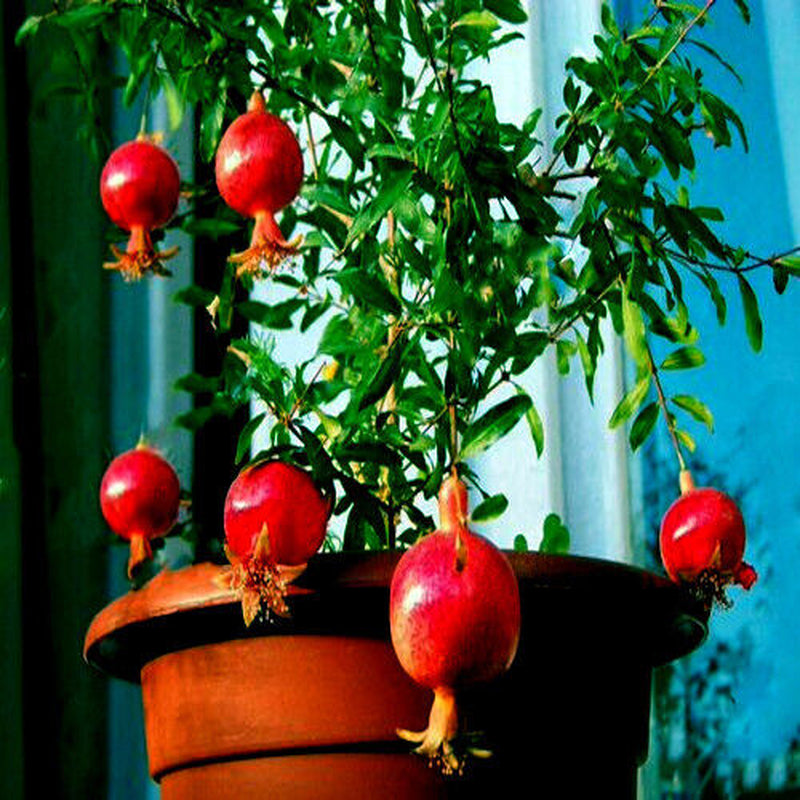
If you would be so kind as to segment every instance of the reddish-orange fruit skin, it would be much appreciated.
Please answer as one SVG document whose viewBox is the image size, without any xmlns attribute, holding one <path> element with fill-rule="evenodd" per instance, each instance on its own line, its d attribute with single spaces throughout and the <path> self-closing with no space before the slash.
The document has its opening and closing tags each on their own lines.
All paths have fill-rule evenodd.
<svg viewBox="0 0 800 800">
<path fill-rule="evenodd" d="M 166 534 L 173 526 L 177 518 L 180 500 L 180 483 L 173 467 L 157 451 L 141 445 L 116 457 L 109 466 L 103 476 L 99 493 L 101 510 L 110 528 L 119 536 L 131 542 L 131 559 L 129 563 L 129 575 L 141 561 L 151 556 L 149 542 Z"/>
<path fill-rule="evenodd" d="M 177 165 L 167 151 L 147 139 L 138 139 L 123 144 L 112 153 L 105 165 L 101 174 L 100 187 L 102 204 L 112 221 L 123 230 L 130 231 L 137 225 L 150 230 L 163 226 L 170 220 L 177 206 L 180 187 L 180 177 Z"/>
<path fill-rule="evenodd" d="M 119 227 L 131 233 L 125 253 L 112 245 L 117 261 L 104 264 L 105 268 L 119 270 L 126 279 L 137 279 L 149 271 L 159 274 L 169 274 L 160 263 L 175 254 L 176 248 L 160 253 L 155 251 L 150 236 L 151 231 L 166 224 L 175 212 L 180 194 L 180 175 L 177 165 L 167 151 L 144 136 L 119 146 L 111 155 L 104 166 L 100 181 L 100 191 L 102 203 L 111 220 Z"/>
<path fill-rule="evenodd" d="M 329 504 L 306 472 L 292 465 L 278 461 L 264 461 L 246 468 L 239 474 L 229 489 L 224 506 L 224 527 L 228 546 L 233 554 L 241 560 L 252 556 L 265 524 L 268 530 L 270 558 L 277 564 L 296 565 L 304 563 L 318 550 L 325 538 L 329 510 Z"/>
<path fill-rule="evenodd" d="M 492 543 L 467 529 L 467 489 L 455 473 L 443 482 L 439 495 L 440 529 L 420 540 L 402 556 L 395 569 L 390 588 L 390 626 L 392 643 L 401 665 L 414 680 L 435 691 L 427 729 L 419 732 L 397 730 L 401 737 L 418 744 L 416 752 L 426 757 L 446 774 L 462 771 L 465 757 L 454 747 L 459 731 L 456 692 L 462 687 L 496 678 L 508 669 L 516 654 L 520 632 L 520 600 L 517 580 L 509 561 Z M 474 755 L 487 753 L 468 747 Z"/>
<path fill-rule="evenodd" d="M 454 559 L 455 532 L 438 531 L 427 536 L 405 553 L 398 564 L 391 584 L 390 603 L 390 623 L 393 646 L 402 666 L 416 682 L 433 689 L 444 685 L 456 688 L 493 679 L 507 670 L 514 658 L 519 640 L 520 620 L 520 602 L 516 578 L 506 557 L 486 539 L 469 531 L 461 531 L 466 551 L 466 567 L 459 572 Z"/>
<path fill-rule="evenodd" d="M 298 141 L 287 124 L 267 111 L 261 93 L 255 91 L 250 100 L 247 112 L 234 120 L 225 132 L 218 147 L 215 159 L 215 171 L 217 187 L 224 200 L 231 208 L 244 216 L 256 219 L 249 249 L 230 258 L 239 265 L 237 272 L 258 275 L 263 271 L 262 263 L 270 271 L 285 258 L 296 252 L 296 242 L 286 242 L 275 220 L 275 214 L 294 200 L 299 192 L 303 178 L 303 160 Z"/>
<path fill-rule="evenodd" d="M 697 580 L 705 573 L 710 572 L 724 580 L 736 582 L 749 590 L 757 576 L 752 567 L 742 561 L 745 548 L 745 523 L 738 506 L 727 494 L 712 488 L 691 488 L 674 501 L 665 514 L 661 524 L 659 540 L 662 560 L 667 574 L 673 581 L 690 583 Z"/>
</svg>

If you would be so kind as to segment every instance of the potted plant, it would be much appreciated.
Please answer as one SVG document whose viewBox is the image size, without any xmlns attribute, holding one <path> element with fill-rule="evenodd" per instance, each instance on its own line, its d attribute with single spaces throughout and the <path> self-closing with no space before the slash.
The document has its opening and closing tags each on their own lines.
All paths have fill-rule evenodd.
<svg viewBox="0 0 800 800">
<path fill-rule="evenodd" d="M 612 796 L 634 796 L 636 767 L 646 758 L 650 676 L 653 665 L 679 656 L 703 641 L 710 594 L 732 579 L 748 585 L 740 521 L 720 537 L 697 522 L 712 501 L 693 492 L 683 451 L 694 448 L 680 415 L 707 421 L 711 412 L 696 398 L 666 392 L 661 373 L 702 363 L 683 282 L 700 281 L 724 319 L 726 303 L 720 272 L 741 296 L 752 346 L 761 347 L 761 324 L 749 270 L 771 269 L 779 293 L 800 267 L 794 251 L 763 258 L 723 241 L 714 229 L 723 211 L 694 205 L 682 180 L 696 169 L 694 141 L 707 135 L 721 148 L 746 135 L 735 111 L 709 88 L 692 58 L 698 51 L 724 62 L 699 36 L 715 4 L 653 4 L 639 28 L 621 30 L 605 6 L 595 55 L 566 62 L 563 111 L 546 155 L 536 108 L 520 125 L 498 120 L 490 87 L 474 76 L 473 66 L 515 38 L 526 16 L 521 0 L 411 0 L 218 4 L 115 0 L 72 3 L 26 21 L 17 38 L 30 38 L 43 23 L 64 28 L 70 46 L 101 36 L 128 57 L 123 101 L 145 103 L 161 91 L 175 119 L 194 108 L 198 152 L 215 170 L 207 182 L 182 185 L 188 202 L 173 217 L 179 187 L 165 150 L 145 134 L 114 152 L 118 169 L 152 177 L 143 206 L 110 179 L 101 183 L 105 208 L 132 239 L 107 265 L 134 279 L 168 273 L 167 252 L 155 250 L 164 225 L 179 225 L 198 236 L 243 235 L 252 217 L 251 245 L 220 261 L 218 285 L 179 287 L 178 298 L 194 306 L 216 336 L 223 363 L 219 374 L 186 375 L 179 387 L 198 395 L 196 409 L 181 421 L 192 428 L 256 401 L 261 405 L 239 432 L 238 461 L 289 464 L 311 478 L 333 518 L 326 552 L 275 576 L 289 617 L 248 625 L 265 596 L 242 619 L 242 589 L 225 561 L 160 572 L 99 614 L 86 637 L 87 660 L 119 677 L 142 681 L 151 772 L 161 783 L 164 798 L 260 795 L 268 788 L 288 797 L 375 795 L 418 798 L 520 785 L 532 753 L 540 755 L 536 787 L 545 796 L 577 796 L 601 784 Z M 579 362 L 590 395 L 608 321 L 624 342 L 637 376 L 609 420 L 612 427 L 629 424 L 630 445 L 638 449 L 662 421 L 674 446 L 687 516 L 699 530 L 688 553 L 667 544 L 672 580 L 623 565 L 561 555 L 569 538 L 561 521 L 550 517 L 540 552 L 530 553 L 522 536 L 509 558 L 519 583 L 523 627 L 514 665 L 500 680 L 464 692 L 461 710 L 485 732 L 494 757 L 474 764 L 462 778 L 443 779 L 395 737 L 395 728 L 423 728 L 430 695 L 404 674 L 389 643 L 388 588 L 401 553 L 439 523 L 427 506 L 450 474 L 472 489 L 472 523 L 501 515 L 508 503 L 500 487 L 485 487 L 471 462 L 519 424 L 527 424 L 537 452 L 544 447 L 542 420 L 520 377 L 552 349 L 562 374 Z M 302 364 L 282 364 L 265 330 L 308 332 L 317 347 Z M 304 503 L 293 503 L 293 530 L 304 531 Z M 262 333 L 241 336 L 236 319 L 259 325 Z M 251 296 L 255 284 L 272 286 L 269 301 Z M 271 559 L 277 544 L 265 533 L 261 555 Z M 148 553 L 138 529 L 136 564 Z"/>
</svg>

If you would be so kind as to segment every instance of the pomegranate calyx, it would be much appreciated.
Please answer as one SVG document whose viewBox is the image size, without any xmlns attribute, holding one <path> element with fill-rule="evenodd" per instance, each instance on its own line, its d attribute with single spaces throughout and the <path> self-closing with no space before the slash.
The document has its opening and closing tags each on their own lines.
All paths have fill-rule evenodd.
<svg viewBox="0 0 800 800">
<path fill-rule="evenodd" d="M 447 687 L 441 687 L 434 690 L 434 699 L 429 716 L 429 725 L 424 731 L 414 732 L 403 729 L 397 729 L 397 735 L 403 739 L 420 745 L 413 751 L 427 758 L 431 767 L 437 767 L 444 775 L 463 774 L 464 758 L 458 755 L 452 744 L 458 733 L 458 713 L 454 691 Z"/>
<path fill-rule="evenodd" d="M 735 571 L 734 576 L 734 582 L 741 586 L 746 590 L 750 590 L 758 579 L 757 571 L 749 564 L 742 562 Z"/>
<path fill-rule="evenodd" d="M 226 578 L 225 583 L 241 603 L 245 625 L 249 627 L 257 617 L 269 619 L 272 614 L 284 617 L 290 616 L 286 601 L 287 583 L 279 568 L 269 556 L 259 556 L 255 553 L 246 559 L 238 559 L 226 545 L 226 554 L 231 564 L 231 569 Z M 263 538 L 263 532 L 259 539 Z"/>
<path fill-rule="evenodd" d="M 266 113 L 266 104 L 262 92 L 259 90 L 255 90 L 251 95 L 248 102 L 247 109 L 248 112 L 259 112 Z"/>
<path fill-rule="evenodd" d="M 143 563 L 153 558 L 152 549 L 146 536 L 140 533 L 133 533 L 130 538 L 130 552 L 127 567 L 127 577 L 132 580 L 135 570 Z"/>
<path fill-rule="evenodd" d="M 155 251 L 153 248 L 124 252 L 112 244 L 110 248 L 117 261 L 105 262 L 102 267 L 107 270 L 115 270 L 120 272 L 126 282 L 138 281 L 148 273 L 168 278 L 172 273 L 164 267 L 162 262 L 175 256 L 179 252 L 179 247 L 173 247 L 163 251 Z"/>
</svg>

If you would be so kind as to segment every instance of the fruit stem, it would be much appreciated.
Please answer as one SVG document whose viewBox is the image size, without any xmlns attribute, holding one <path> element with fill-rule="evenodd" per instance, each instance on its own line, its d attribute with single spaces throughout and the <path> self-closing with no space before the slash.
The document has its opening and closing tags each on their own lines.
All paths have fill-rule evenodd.
<svg viewBox="0 0 800 800">
<path fill-rule="evenodd" d="M 663 414 L 674 451 L 679 464 L 681 473 L 687 472 L 687 468 L 676 433 L 674 417 L 668 412 L 667 401 L 656 365 L 649 345 L 644 345 L 646 346 L 649 365 L 651 373 L 656 389 L 658 402 Z"/>
<path fill-rule="evenodd" d="M 468 493 L 465 485 L 460 479 L 454 465 L 451 474 L 442 484 L 439 495 L 440 530 L 454 533 L 455 567 L 457 572 L 463 571 L 467 563 L 467 549 L 463 534 L 466 528 L 468 513 Z"/>
<path fill-rule="evenodd" d="M 685 468 L 680 471 L 679 480 L 681 495 L 685 495 L 694 489 L 695 485 L 692 474 L 688 469 Z"/>
</svg>

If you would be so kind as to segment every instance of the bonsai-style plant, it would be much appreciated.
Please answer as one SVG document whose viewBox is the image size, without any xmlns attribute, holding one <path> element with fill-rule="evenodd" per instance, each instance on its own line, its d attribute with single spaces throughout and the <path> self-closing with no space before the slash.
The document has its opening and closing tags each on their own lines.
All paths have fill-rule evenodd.
<svg viewBox="0 0 800 800">
<path fill-rule="evenodd" d="M 612 428 L 628 424 L 631 448 L 640 448 L 661 421 L 668 432 L 687 502 L 671 516 L 664 540 L 683 524 L 696 527 L 692 552 L 668 553 L 670 577 L 693 584 L 707 603 L 733 580 L 749 586 L 755 575 L 742 561 L 745 533 L 739 521 L 729 525 L 729 500 L 693 488 L 685 456 L 695 445 L 684 421 L 712 422 L 711 412 L 700 399 L 680 392 L 678 373 L 704 363 L 684 284 L 702 284 L 724 325 L 730 294 L 740 296 L 751 346 L 761 349 L 762 325 L 750 273 L 770 269 L 779 294 L 800 268 L 794 249 L 766 256 L 749 252 L 719 233 L 725 211 L 693 203 L 690 183 L 701 168 L 695 144 L 710 137 L 716 147 L 748 146 L 738 113 L 714 91 L 714 70 L 735 71 L 702 37 L 716 3 L 644 3 L 642 24 L 622 29 L 606 5 L 593 57 L 574 56 L 566 62 L 562 111 L 552 131 L 542 130 L 541 109 L 531 109 L 522 122 L 498 118 L 491 86 L 481 80 L 479 66 L 520 36 L 527 17 L 521 0 L 295 0 L 222 3 L 205 0 L 74 0 L 26 21 L 17 38 L 30 39 L 43 24 L 59 29 L 74 60 L 87 120 L 83 134 L 104 163 L 111 148 L 122 167 L 103 176 L 103 201 L 112 221 L 131 235 L 128 248 L 107 265 L 129 279 L 166 280 L 157 242 L 176 226 L 197 237 L 235 239 L 214 285 L 176 286 L 176 298 L 197 308 L 224 355 L 220 374 L 189 374 L 177 386 L 196 395 L 195 409 L 178 421 L 192 429 L 258 400 L 260 407 L 239 432 L 237 456 L 250 486 L 236 489 L 250 501 L 279 490 L 255 484 L 261 462 L 283 462 L 312 477 L 318 497 L 295 505 L 302 518 L 285 525 L 315 543 L 320 508 L 331 517 L 327 547 L 373 550 L 407 548 L 438 526 L 425 505 L 451 479 L 473 489 L 472 522 L 498 517 L 508 505 L 502 486 L 486 486 L 472 461 L 520 424 L 527 424 L 537 454 L 545 447 L 543 422 L 521 376 L 552 350 L 561 374 L 581 368 L 590 398 L 609 330 L 623 339 L 637 376 L 608 421 Z M 252 562 L 270 563 L 277 546 L 265 522 L 242 544 L 241 514 L 228 536 L 229 551 L 244 570 L 236 580 L 252 620 L 262 599 L 281 612 L 285 573 L 253 573 Z M 142 108 L 142 130 L 111 144 L 96 122 L 98 97 L 109 81 L 89 60 L 99 40 L 124 54 L 125 71 L 111 83 L 126 106 Z M 204 181 L 182 184 L 182 202 L 170 221 L 176 198 L 169 136 L 192 114 L 195 150 L 209 166 Z M 284 330 L 300 331 L 317 345 L 302 363 L 281 363 L 274 343 Z M 147 111 L 156 96 L 165 102 L 172 130 L 149 131 Z M 564 527 L 551 517 L 541 549 L 564 549 Z M 504 663 L 517 645 L 512 631 L 498 658 Z M 256 325 L 246 337 L 235 333 L 237 318 Z M 302 513 L 314 515 L 314 534 L 303 527 Z M 247 575 L 265 591 L 254 601 Z M 465 507 L 454 525 L 467 532 Z M 749 20 L 747 3 L 736 0 L 743 19 Z M 296 475 L 272 479 L 295 486 Z M 300 495 L 282 487 L 290 503 Z"/>
</svg>

